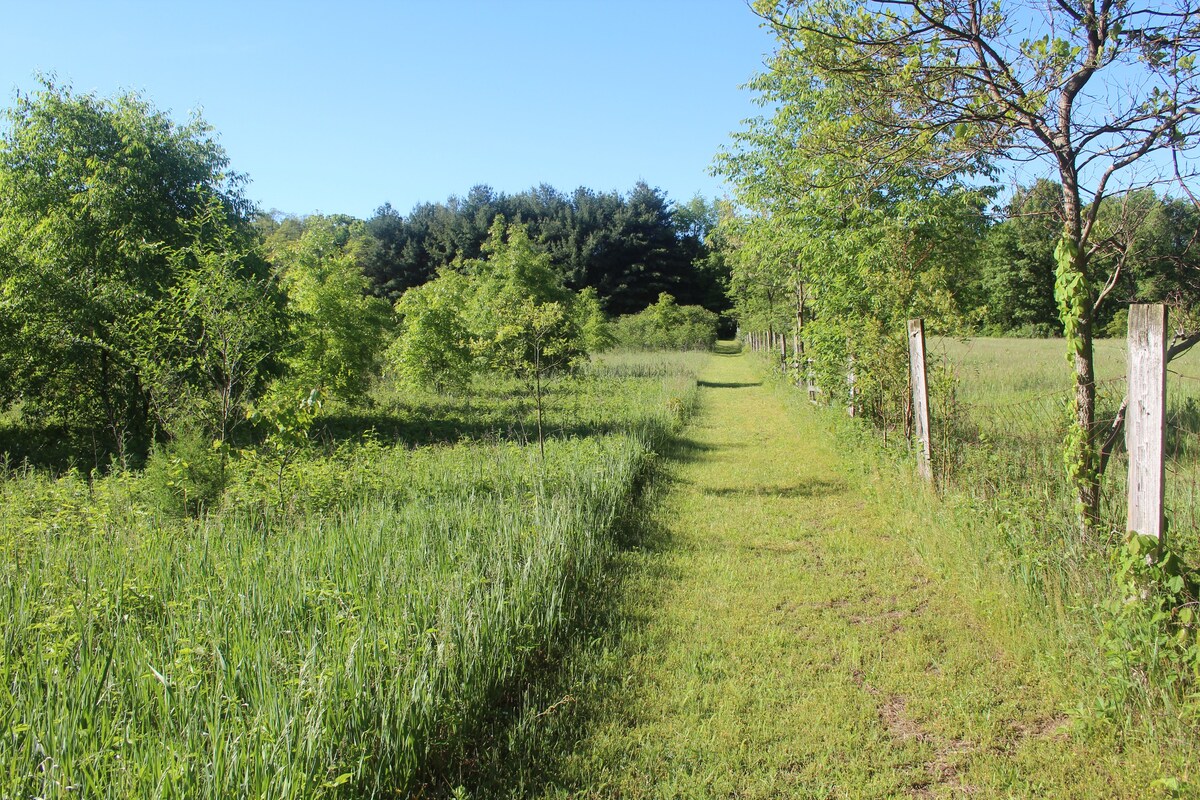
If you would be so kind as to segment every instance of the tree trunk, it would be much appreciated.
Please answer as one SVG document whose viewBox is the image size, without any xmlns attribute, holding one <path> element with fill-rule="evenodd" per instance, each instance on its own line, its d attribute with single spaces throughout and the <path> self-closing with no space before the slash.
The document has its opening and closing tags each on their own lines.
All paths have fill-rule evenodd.
<svg viewBox="0 0 1200 800">
<path fill-rule="evenodd" d="M 1056 256 L 1058 267 L 1056 294 L 1074 369 L 1074 430 L 1069 433 L 1065 449 L 1068 469 L 1075 490 L 1079 516 L 1079 530 L 1081 537 L 1088 537 L 1094 530 L 1100 516 L 1101 504 L 1095 424 L 1095 387 L 1093 341 L 1093 301 L 1088 279 L 1088 254 L 1083 232 L 1081 203 L 1077 180 L 1071 170 L 1063 170 L 1064 230 Z"/>
<path fill-rule="evenodd" d="M 542 462 L 544 462 L 543 407 L 542 409 L 542 399 L 541 366 L 540 362 L 541 350 L 540 345 L 535 348 L 535 367 L 534 371 L 535 383 L 536 413 L 536 418 L 539 452 L 539 456 Z"/>
<path fill-rule="evenodd" d="M 1086 447 L 1082 455 L 1085 461 L 1077 483 L 1078 502 L 1081 514 L 1081 534 L 1088 534 L 1098 522 L 1101 508 L 1101 498 L 1095 436 L 1095 405 L 1096 393 L 1091 328 L 1092 322 L 1090 318 L 1081 322 L 1081 348 L 1074 354 L 1075 380 L 1075 422 L 1084 434 Z"/>
</svg>

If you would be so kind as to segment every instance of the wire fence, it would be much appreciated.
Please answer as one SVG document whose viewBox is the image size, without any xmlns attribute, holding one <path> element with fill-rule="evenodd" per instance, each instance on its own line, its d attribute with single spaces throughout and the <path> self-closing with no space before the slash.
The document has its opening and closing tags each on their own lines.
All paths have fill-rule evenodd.
<svg viewBox="0 0 1200 800">
<path fill-rule="evenodd" d="M 1081 541 L 1075 496 L 1063 458 L 1064 442 L 1072 422 L 1073 374 L 1062 340 L 975 339 L 932 339 L 928 346 L 932 463 L 937 482 L 985 503 L 1002 535 L 1037 566 L 1029 574 L 1076 573 L 1075 569 L 1045 570 L 1046 562 L 1068 562 L 1097 557 L 1099 541 Z M 1172 541 L 1196 564 L 1200 561 L 1200 354 L 1192 351 L 1169 363 L 1165 441 L 1165 512 Z M 1124 341 L 1096 341 L 1096 408 L 1093 435 L 1100 442 L 1108 437 L 1127 391 L 1127 358 Z M 1121 436 L 1101 478 L 1102 510 L 1098 535 L 1109 542 L 1119 541 L 1126 527 L 1128 465 Z M 910 427 L 902 420 L 910 406 L 908 385 L 892 387 L 893 405 L 905 411 L 882 420 L 883 437 L 889 446 L 911 448 Z M 794 354 L 776 340 L 760 337 L 749 344 L 789 372 L 801 392 L 807 388 L 806 377 Z M 862 385 L 865 380 L 851 371 L 846 378 Z"/>
<path fill-rule="evenodd" d="M 1062 359 L 1063 343 L 1023 342 L 1015 340 L 939 341 L 937 368 L 948 372 L 950 391 L 931 398 L 935 459 L 942 481 L 981 496 L 1033 496 L 1049 500 L 1042 526 L 1065 525 L 1073 529 L 1074 503 L 1062 455 L 1074 392 L 1071 369 Z M 1171 536 L 1183 549 L 1200 553 L 1200 358 L 1200 354 L 1189 352 L 1168 367 L 1165 436 L 1165 511 Z M 1097 369 L 1107 376 L 1096 381 L 1095 439 L 1102 440 L 1110 433 L 1127 390 L 1126 357 L 1123 342 L 1102 342 L 1097 347 Z M 1128 464 L 1122 437 L 1118 437 L 1102 478 L 1102 527 L 1109 536 L 1124 534 Z M 1001 352 L 1009 358 L 1000 364 Z"/>
</svg>

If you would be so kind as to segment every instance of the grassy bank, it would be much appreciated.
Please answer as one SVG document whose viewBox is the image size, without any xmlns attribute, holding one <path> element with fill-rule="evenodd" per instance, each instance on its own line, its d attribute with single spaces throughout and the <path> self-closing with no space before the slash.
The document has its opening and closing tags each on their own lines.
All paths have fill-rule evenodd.
<svg viewBox="0 0 1200 800">
<path fill-rule="evenodd" d="M 432 398 L 384 397 L 369 417 L 403 430 L 424 425 L 433 439 L 468 439 L 457 444 L 412 448 L 378 424 L 373 434 L 327 439 L 284 462 L 249 452 L 231 460 L 226 490 L 198 517 L 179 516 L 157 505 L 145 475 L 119 471 L 107 476 L 10 471 L 1 487 L 0 545 L 5 555 L 0 581 L 0 614 L 5 620 L 0 669 L 0 796 L 303 797 L 388 795 L 415 789 L 449 771 L 522 695 L 514 689 L 576 628 L 613 549 L 613 524 L 628 503 L 650 452 L 691 406 L 696 358 L 622 356 L 554 385 L 545 460 L 527 440 L 529 408 L 520 392 L 500 383 L 440 407 Z M 364 416 L 346 412 L 324 430 L 361 430 Z"/>
<path fill-rule="evenodd" d="M 1191 737 L 1200 721 L 1194 694 L 1196 626 L 1178 623 L 1177 615 L 1187 602 L 1171 603 L 1168 615 L 1156 620 L 1156 609 L 1125 602 L 1132 592 L 1121 583 L 1127 463 L 1119 446 L 1104 477 L 1104 514 L 1096 536 L 1083 539 L 1078 533 L 1072 492 L 1066 481 L 1061 455 L 1072 378 L 1059 340 L 973 339 L 933 341 L 931 351 L 954 377 L 954 392 L 934 402 L 936 459 L 942 479 L 957 503 L 965 507 L 964 521 L 1005 552 L 1012 574 L 1036 601 L 1054 609 L 1064 631 L 1075 638 L 1078 657 L 1093 664 L 1099 685 L 1082 710 L 1123 726 L 1130 735 Z M 1169 543 L 1189 570 L 1200 568 L 1200 414 L 1200 353 L 1190 352 L 1170 364 L 1168 378 L 1166 501 Z M 1106 430 L 1125 393 L 1125 342 L 1107 339 L 1097 343 L 1098 423 Z"/>
</svg>

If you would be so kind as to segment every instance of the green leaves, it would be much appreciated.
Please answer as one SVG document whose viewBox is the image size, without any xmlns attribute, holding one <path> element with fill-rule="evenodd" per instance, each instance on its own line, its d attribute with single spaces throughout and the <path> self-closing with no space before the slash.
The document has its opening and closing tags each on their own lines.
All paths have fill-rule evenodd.
<svg viewBox="0 0 1200 800">
<path fill-rule="evenodd" d="M 1055 278 L 1055 297 L 1068 346 L 1068 360 L 1072 360 L 1076 354 L 1082 352 L 1085 344 L 1080 332 L 1080 326 L 1089 311 L 1091 294 L 1082 265 L 1078 243 L 1069 231 L 1064 230 L 1054 251 L 1054 258 L 1056 265 Z"/>
<path fill-rule="evenodd" d="M 698 306 L 679 306 L 671 295 L 662 292 L 657 303 L 636 314 L 623 316 L 616 322 L 616 339 L 620 346 L 631 349 L 665 349 L 678 350 L 693 349 L 708 350 L 715 344 L 718 334 L 718 318 L 716 314 Z"/>
<path fill-rule="evenodd" d="M 386 353 L 386 362 L 405 384 L 418 387 L 432 387 L 438 391 L 466 388 L 473 370 L 470 331 L 462 312 L 469 297 L 469 285 L 466 276 L 453 270 L 444 270 L 434 280 L 406 291 L 395 307 L 400 332 Z"/>
<path fill-rule="evenodd" d="M 285 360 L 292 383 L 319 389 L 327 396 L 349 401 L 363 399 L 380 366 L 392 320 L 387 302 L 367 295 L 368 283 L 359 266 L 357 248 L 362 247 L 365 235 L 361 221 L 345 225 L 335 217 L 308 218 L 298 239 L 277 243 L 272 254 L 287 294 L 287 310 L 291 341 Z"/>
<path fill-rule="evenodd" d="M 0 291 L 9 324 L 3 326 L 1 364 L 30 417 L 95 435 L 121 455 L 128 440 L 147 442 L 151 413 L 167 388 L 147 368 L 157 361 L 174 374 L 195 376 L 189 354 L 172 342 L 159 353 L 147 335 L 158 336 L 171 328 L 167 306 L 183 302 L 178 288 L 199 264 L 193 257 L 176 258 L 183 250 L 233 247 L 245 254 L 248 204 L 240 192 L 241 178 L 227 175 L 228 160 L 200 117 L 179 125 L 134 93 L 106 99 L 76 94 L 46 79 L 40 92 L 20 97 L 6 114 L 8 124 L 0 149 Z"/>
<path fill-rule="evenodd" d="M 435 280 L 407 291 L 396 305 L 400 332 L 386 355 L 391 369 L 410 385 L 429 386 L 439 391 L 464 388 L 475 371 L 484 367 L 531 379 L 566 368 L 591 350 L 603 347 L 608 341 L 607 326 L 594 290 L 576 294 L 565 287 L 547 254 L 537 251 L 523 225 L 509 225 L 499 217 L 484 248 L 487 258 L 462 262 L 459 269 L 444 269 Z"/>
<path fill-rule="evenodd" d="M 1114 596 L 1102 606 L 1103 643 L 1108 669 L 1105 674 L 1104 690 L 1097 702 L 1095 712 L 1103 716 L 1112 716 L 1123 712 L 1133 703 L 1143 702 L 1149 686 L 1189 688 L 1200 676 L 1200 630 L 1197 625 L 1198 574 L 1183 561 L 1175 550 L 1156 538 L 1129 532 L 1122 545 L 1111 553 L 1116 582 Z M 1197 695 L 1193 692 L 1178 691 L 1184 710 L 1195 715 Z"/>
</svg>

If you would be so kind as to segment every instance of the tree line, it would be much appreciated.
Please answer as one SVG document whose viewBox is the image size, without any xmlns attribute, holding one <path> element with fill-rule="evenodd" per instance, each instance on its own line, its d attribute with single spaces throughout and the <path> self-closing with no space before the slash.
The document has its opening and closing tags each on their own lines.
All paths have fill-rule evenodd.
<svg viewBox="0 0 1200 800">
<path fill-rule="evenodd" d="M 901 422 L 903 387 L 903 320 L 923 316 L 935 331 L 1060 332 L 1074 372 L 1073 420 L 1063 454 L 1079 508 L 1081 536 L 1091 536 L 1101 509 L 1100 477 L 1115 438 L 1097 422 L 1093 338 L 1120 330 L 1119 301 L 1168 299 L 1183 311 L 1195 307 L 1196 170 L 1192 154 L 1200 140 L 1200 32 L 1193 23 L 1200 11 L 1193 0 L 1148 3 L 1066 0 L 1036 9 L 1000 2 L 760 0 L 752 5 L 777 40 L 765 70 L 750 82 L 766 112 L 748 123 L 718 157 L 717 169 L 731 180 L 743 214 L 726 232 L 734 248 L 731 287 L 743 324 L 776 331 L 797 329 L 826 390 L 844 395 L 849 365 L 857 372 L 856 403 L 885 426 Z M 1046 180 L 1026 186 L 1009 198 L 1003 220 L 994 226 L 985 211 L 996 200 L 995 178 L 1014 163 L 1042 172 Z"/>
<path fill-rule="evenodd" d="M 627 194 L 580 188 L 568 195 L 546 185 L 516 194 L 499 193 L 486 186 L 474 186 L 464 198 L 453 196 L 443 203 L 420 203 L 404 217 L 386 203 L 364 224 L 373 245 L 363 259 L 363 272 L 372 279 L 374 292 L 393 301 L 408 288 L 422 284 L 457 258 L 479 259 L 496 217 L 525 225 L 537 250 L 545 254 L 571 290 L 594 289 L 610 315 L 634 313 L 653 303 L 661 292 L 668 292 L 686 305 L 702 305 L 717 311 L 725 309 L 722 265 L 709 245 L 708 236 L 719 220 L 718 205 L 697 196 L 686 203 L 674 204 L 659 190 L 639 181 Z"/>
<path fill-rule="evenodd" d="M 322 402 L 361 403 L 383 371 L 441 388 L 457 385 L 476 367 L 502 368 L 536 380 L 606 340 L 607 317 L 643 310 L 668 293 L 686 304 L 723 309 L 723 260 L 707 238 L 717 223 L 717 206 L 700 198 L 678 205 L 642 182 L 626 195 L 579 189 L 569 197 L 545 186 L 512 196 L 476 186 L 466 199 L 419 205 L 405 218 L 386 205 L 367 221 L 343 215 L 263 215 L 245 198 L 246 177 L 233 171 L 211 128 L 198 115 L 179 124 L 136 93 L 104 99 L 47 81 L 7 109 L 0 147 L 0 416 L 1 428 L 28 440 L 41 430 L 45 447 L 86 463 L 143 458 L 155 442 L 197 433 L 222 445 L 253 433 L 303 427 Z M 416 363 L 433 356 L 426 330 L 439 294 L 469 291 L 474 313 L 441 333 L 442 363 Z M 37 444 L 4 442 L 5 450 L 29 453 Z"/>
</svg>

